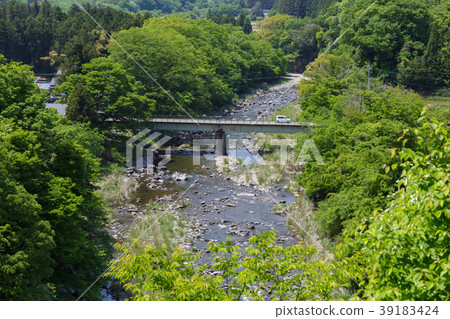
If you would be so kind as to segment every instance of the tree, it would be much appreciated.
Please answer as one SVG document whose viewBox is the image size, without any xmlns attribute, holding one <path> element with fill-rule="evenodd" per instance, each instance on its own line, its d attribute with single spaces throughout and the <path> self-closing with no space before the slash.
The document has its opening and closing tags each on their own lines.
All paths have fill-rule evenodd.
<svg viewBox="0 0 450 319">
<path fill-rule="evenodd" d="M 287 14 L 298 17 L 302 18 L 306 16 L 314 17 L 318 16 L 332 4 L 339 1 L 335 0 L 275 0 L 274 6 L 280 13 Z"/>
<path fill-rule="evenodd" d="M 94 44 L 90 43 L 87 39 L 81 36 L 74 36 L 67 44 L 64 48 L 61 64 L 61 68 L 62 72 L 60 80 L 63 83 L 70 74 L 76 74 L 80 73 L 82 69 L 82 65 L 99 56 L 99 53 L 96 48 Z"/>
<path fill-rule="evenodd" d="M 427 43 L 408 41 L 402 49 L 399 55 L 399 69 L 398 80 L 410 87 L 432 89 L 438 89 L 448 87 L 450 83 L 450 26 L 450 3 L 448 2 L 436 7 L 433 11 L 434 18 L 430 25 L 430 35 Z"/>
<path fill-rule="evenodd" d="M 248 247 L 243 249 L 235 245 L 230 239 L 222 243 L 209 243 L 214 260 L 213 264 L 200 266 L 196 263 L 200 256 L 178 248 L 172 253 L 165 247 L 158 249 L 149 244 L 143 251 L 130 251 L 125 247 L 117 247 L 126 254 L 111 268 L 108 275 L 121 281 L 132 295 L 131 300 L 240 300 L 244 297 L 254 300 L 321 300 L 331 298 L 338 288 L 349 286 L 349 277 L 341 268 L 328 261 L 315 259 L 317 252 L 313 246 L 307 247 L 300 243 L 296 245 L 284 247 L 276 245 L 276 234 L 274 230 L 268 232 L 264 231 L 250 238 Z M 219 275 L 206 275 L 204 271 L 209 267 Z"/>
<path fill-rule="evenodd" d="M 322 124 L 310 133 L 303 135 L 294 151 L 300 152 L 303 139 L 313 138 L 319 151 L 327 165 L 319 165 L 313 162 L 307 163 L 299 179 L 300 184 L 311 198 L 315 200 L 319 209 L 314 213 L 321 234 L 339 242 L 343 230 L 356 227 L 364 218 L 368 218 L 373 210 L 379 208 L 385 209 L 388 204 L 387 195 L 393 192 L 396 181 L 400 176 L 399 172 L 384 174 L 383 165 L 399 163 L 399 157 L 390 158 L 389 149 L 401 147 L 398 137 L 402 136 L 404 128 L 414 127 L 424 103 L 419 96 L 398 88 L 386 86 L 374 79 L 371 90 L 367 90 L 365 71 L 356 67 L 354 60 L 346 56 L 324 55 L 307 72 L 308 81 L 302 81 L 299 86 L 299 93 L 302 99 L 300 105 L 302 112 L 298 117 L 298 121 L 308 121 Z M 407 146 L 414 147 L 414 140 L 410 139 Z"/>
<path fill-rule="evenodd" d="M 99 115 L 95 105 L 94 99 L 83 83 L 76 84 L 67 101 L 66 115 L 67 119 L 77 122 L 90 122 L 94 124 L 98 121 Z"/>
<path fill-rule="evenodd" d="M 71 116 L 74 120 L 83 121 L 91 120 L 96 121 L 98 119 L 103 122 L 108 119 L 124 121 L 130 124 L 134 122 L 138 119 L 150 119 L 152 115 L 155 102 L 148 97 L 142 84 L 136 80 L 134 76 L 128 75 L 121 64 L 115 62 L 110 58 L 97 58 L 83 65 L 81 74 L 74 74 L 68 77 L 66 82 L 54 89 L 58 92 L 65 92 L 68 96 L 68 102 L 73 103 L 73 109 L 69 111 Z"/>
<path fill-rule="evenodd" d="M 11 120 L 0 119 L 0 253 L 0 300 L 32 300 L 53 299 L 52 286 L 47 284 L 50 280 L 54 270 L 54 261 L 51 255 L 55 248 L 54 233 L 49 222 L 42 219 L 42 208 L 35 195 L 29 193 L 17 179 L 13 171 L 20 167 L 34 171 L 39 164 L 37 160 L 41 151 L 35 143 L 36 135 L 18 128 Z"/>
<path fill-rule="evenodd" d="M 236 20 L 236 25 L 242 27 L 244 26 L 245 19 L 246 17 L 244 11 L 245 10 L 241 10 L 239 15 L 237 19 Z"/>
<path fill-rule="evenodd" d="M 450 253 L 448 246 L 450 239 L 450 181 L 448 177 L 450 158 L 450 142 L 445 124 L 434 120 L 429 122 L 421 118 L 422 126 L 414 131 L 421 150 L 414 150 L 407 148 L 400 149 L 399 156 L 404 161 L 401 165 L 402 177 L 398 184 L 399 188 L 385 211 L 376 211 L 370 219 L 362 222 L 356 230 L 348 234 L 341 253 L 352 256 L 362 267 L 367 274 L 361 295 L 365 298 L 373 297 L 378 300 L 450 300 Z M 385 169 L 397 169 L 397 165 L 393 165 Z"/>
<path fill-rule="evenodd" d="M 260 1 L 257 1 L 255 5 L 252 8 L 251 14 L 251 18 L 254 20 L 259 17 L 264 17 L 263 10 L 262 6 Z"/>
<path fill-rule="evenodd" d="M 65 118 L 58 115 L 55 109 L 45 109 L 45 97 L 33 82 L 34 78 L 29 66 L 7 62 L 0 56 L 0 193 L 0 252 L 0 298 L 10 300 L 74 300 L 98 277 L 105 268 L 111 252 L 110 238 L 106 230 L 106 211 L 99 195 L 95 193 L 98 180 L 102 137 L 82 124 L 74 125 Z M 101 283 L 85 294 L 85 299 L 99 299 Z"/>
<path fill-rule="evenodd" d="M 180 105 L 191 113 L 211 113 L 228 105 L 236 92 L 244 92 L 249 89 L 249 84 L 253 84 L 258 81 L 249 79 L 279 75 L 287 71 L 289 60 L 281 51 L 273 49 L 268 43 L 252 36 L 244 34 L 240 28 L 229 25 L 219 25 L 207 20 L 191 20 L 176 16 L 169 17 L 148 20 L 143 28 L 136 28 L 119 32 L 115 37 L 139 63 Z M 182 109 L 139 67 L 133 63 L 127 63 L 123 66 L 145 85 L 146 90 L 157 103 L 157 112 L 162 113 L 182 113 Z M 111 44 L 108 48 L 112 59 L 120 64 L 128 59 L 128 55 L 115 44 Z"/>
<path fill-rule="evenodd" d="M 243 27 L 241 28 L 243 28 L 243 32 L 246 34 L 251 34 L 253 30 L 250 19 L 247 16 L 244 21 Z"/>
</svg>

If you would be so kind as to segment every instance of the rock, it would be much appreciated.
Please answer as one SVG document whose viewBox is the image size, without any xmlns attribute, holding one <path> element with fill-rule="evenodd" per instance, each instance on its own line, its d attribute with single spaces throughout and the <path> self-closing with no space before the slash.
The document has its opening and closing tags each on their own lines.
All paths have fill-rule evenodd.
<svg viewBox="0 0 450 319">
<path fill-rule="evenodd" d="M 179 181 L 186 181 L 188 178 L 187 174 L 183 173 L 176 172 L 172 174 L 172 177 L 171 175 L 172 180 Z"/>
</svg>

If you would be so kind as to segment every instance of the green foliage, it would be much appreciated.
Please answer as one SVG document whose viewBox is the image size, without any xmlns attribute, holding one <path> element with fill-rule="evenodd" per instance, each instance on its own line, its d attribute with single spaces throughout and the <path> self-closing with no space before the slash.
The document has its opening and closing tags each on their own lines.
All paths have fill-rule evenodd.
<svg viewBox="0 0 450 319">
<path fill-rule="evenodd" d="M 107 5 L 113 4 L 116 6 L 131 12 L 138 12 L 144 10 L 146 10 L 165 15 L 180 12 L 193 15 L 195 17 L 204 16 L 209 8 L 210 9 L 218 10 L 227 14 L 232 14 L 237 15 L 239 12 L 239 0 L 214 0 L 210 1 L 198 0 L 138 0 L 134 1 L 126 0 L 103 0 L 102 2 Z"/>
<path fill-rule="evenodd" d="M 0 157 L 0 252 L 0 300 L 26 300 L 75 299 L 92 283 L 102 270 L 111 252 L 109 237 L 105 229 L 106 215 L 100 198 L 94 193 L 99 171 L 99 156 L 101 152 L 101 137 L 84 126 L 75 126 L 52 110 L 45 109 L 45 97 L 38 94 L 29 67 L 15 63 L 6 64 L 0 55 L 0 112 L 0 148 L 2 153 Z M 86 299 L 99 299 L 98 286 L 86 294 Z"/>
<path fill-rule="evenodd" d="M 448 21 L 450 9 L 450 3 L 446 1 L 399 0 L 399 1 L 386 0 L 374 2 L 369 0 L 343 0 L 332 5 L 317 20 L 319 27 L 317 34 L 318 48 L 323 51 L 329 46 L 345 31 L 355 22 L 354 26 L 348 30 L 335 47 L 335 52 L 351 54 L 356 54 L 360 66 L 370 61 L 374 68 L 372 72 L 383 75 L 391 81 L 401 83 L 413 88 L 433 90 L 448 86 L 449 77 L 448 70 L 449 34 Z M 370 10 L 365 11 L 370 5 Z"/>
<path fill-rule="evenodd" d="M 317 22 L 310 18 L 300 19 L 283 14 L 279 14 L 265 19 L 261 24 L 259 36 L 268 41 L 276 48 L 281 48 L 285 53 L 294 55 L 295 59 L 295 70 L 298 72 L 304 72 L 306 65 L 316 58 L 318 53 L 318 45 L 316 39 L 316 34 L 318 30 Z"/>
<path fill-rule="evenodd" d="M 283 74 L 287 71 L 289 59 L 281 52 L 272 48 L 269 44 L 250 35 L 245 34 L 238 28 L 228 24 L 224 25 L 218 25 L 210 21 L 202 20 L 190 20 L 177 16 L 154 19 L 148 20 L 142 28 L 135 28 L 117 33 L 116 39 L 181 105 L 192 112 L 207 113 L 229 104 L 237 91 L 242 92 L 249 89 L 249 84 L 258 82 L 260 78 L 271 77 Z M 111 58 L 119 63 L 139 80 L 143 83 L 146 89 L 157 102 L 157 112 L 182 112 L 166 94 L 134 63 L 125 63 L 128 59 L 127 54 L 115 44 L 111 44 L 108 49 L 111 54 Z"/>
<path fill-rule="evenodd" d="M 391 199 L 387 209 L 383 211 L 376 211 L 370 219 L 362 222 L 356 230 L 348 234 L 341 253 L 352 256 L 359 263 L 366 273 L 366 283 L 362 292 L 363 298 L 373 297 L 378 300 L 450 300 L 450 257 L 448 244 L 450 240 L 449 224 L 450 218 L 450 200 L 449 165 L 450 143 L 445 125 L 436 121 L 425 121 L 422 117 L 423 126 L 413 131 L 418 140 L 419 150 L 404 148 L 397 152 L 401 160 L 402 177 L 397 185 L 399 189 Z M 397 164 L 386 169 L 397 170 Z"/>
<path fill-rule="evenodd" d="M 398 163 L 398 157 L 391 158 L 389 149 L 401 147 L 401 142 L 397 139 L 404 134 L 404 129 L 415 125 L 423 104 L 419 97 L 401 89 L 384 86 L 377 81 L 373 81 L 373 90 L 363 89 L 365 83 L 361 81 L 361 72 L 354 64 L 353 60 L 345 56 L 326 55 L 314 64 L 307 75 L 311 79 L 300 82 L 299 89 L 302 99 L 300 105 L 302 110 L 300 121 L 311 121 L 319 124 L 310 135 L 302 135 L 295 150 L 299 154 L 305 138 L 313 139 L 326 164 L 322 166 L 312 162 L 306 164 L 303 172 L 299 177 L 299 182 L 306 189 L 306 194 L 318 202 L 318 209 L 315 215 L 319 225 L 319 230 L 322 234 L 338 240 L 342 230 L 354 227 L 364 218 L 368 217 L 375 208 L 385 208 L 387 203 L 386 196 L 394 190 L 395 181 L 399 178 L 399 172 L 384 173 L 383 166 Z M 411 140 L 408 145 L 414 146 Z"/>
<path fill-rule="evenodd" d="M 13 122 L 2 119 L 0 123 L 0 159 L 0 263 L 1 267 L 0 276 L 0 299 L 23 300 L 50 299 L 53 295 L 51 288 L 46 284 L 53 274 L 54 262 L 50 254 L 55 249 L 54 234 L 49 222 L 41 219 L 42 208 L 36 197 L 29 193 L 14 175 L 13 169 L 21 166 L 30 170 L 36 170 L 36 166 L 40 164 L 38 159 L 39 147 L 35 145 L 36 137 L 31 133 L 16 127 Z"/>
<path fill-rule="evenodd" d="M 83 83 L 79 82 L 75 87 L 69 97 L 67 102 L 66 115 L 67 119 L 77 122 L 90 122 L 95 123 L 98 119 L 98 112 L 95 107 L 95 103 L 93 97 L 89 93 L 86 87 Z"/>
<path fill-rule="evenodd" d="M 240 300 L 247 298 L 254 300 L 330 300 L 339 287 L 348 287 L 349 279 L 344 270 L 329 261 L 315 259 L 317 252 L 313 246 L 306 247 L 301 244 L 285 247 L 275 245 L 277 239 L 275 231 L 261 233 L 249 239 L 249 247 L 242 249 L 230 240 L 219 244 L 211 243 L 209 248 L 215 261 L 210 265 L 198 265 L 199 255 L 178 248 L 172 253 L 165 249 L 157 249 L 150 245 L 140 252 L 130 251 L 125 247 L 119 245 L 118 249 L 125 254 L 117 263 L 113 263 L 108 276 L 120 280 L 126 289 L 132 293 L 131 300 Z M 205 271 L 209 266 L 217 275 L 206 275 Z"/>
<path fill-rule="evenodd" d="M 82 64 L 88 62 L 91 58 L 99 56 L 102 52 L 99 42 L 101 33 L 95 22 L 75 4 L 70 0 L 70 10 L 65 14 L 60 7 L 51 5 L 45 0 L 41 4 L 36 1 L 31 5 L 22 3 L 14 0 L 0 5 L 0 53 L 12 61 L 19 61 L 34 66 L 37 72 L 47 73 L 56 71 L 60 65 L 64 76 L 80 71 Z M 144 20 L 151 16 L 147 14 L 133 15 L 110 8 L 102 8 L 86 5 L 85 10 L 109 33 L 134 26 L 141 26 Z"/>
<path fill-rule="evenodd" d="M 111 120 L 119 120 L 131 122 L 137 119 L 147 119 L 151 117 L 155 102 L 148 98 L 143 85 L 132 76 L 127 74 L 122 65 L 109 58 L 97 58 L 84 65 L 81 74 L 76 74 L 70 75 L 62 85 L 56 88 L 56 91 L 64 92 L 69 96 L 68 101 L 68 116 L 72 116 L 72 112 L 76 111 L 72 119 L 80 121 L 90 120 L 94 122 L 99 118 L 100 121 Z M 81 108 L 87 115 L 82 115 Z M 80 92 L 84 89 L 84 93 Z"/>
<path fill-rule="evenodd" d="M 430 25 L 430 36 L 427 42 L 409 43 L 405 45 L 400 54 L 399 72 L 398 79 L 407 84 L 415 86 L 435 89 L 436 88 L 448 87 L 450 84 L 450 35 L 450 2 L 447 1 L 436 7 L 432 12 L 434 16 L 433 20 Z"/>
<path fill-rule="evenodd" d="M 302 18 L 306 16 L 316 17 L 324 10 L 334 2 L 337 2 L 337 0 L 275 0 L 274 8 L 280 13 L 300 17 Z"/>
</svg>

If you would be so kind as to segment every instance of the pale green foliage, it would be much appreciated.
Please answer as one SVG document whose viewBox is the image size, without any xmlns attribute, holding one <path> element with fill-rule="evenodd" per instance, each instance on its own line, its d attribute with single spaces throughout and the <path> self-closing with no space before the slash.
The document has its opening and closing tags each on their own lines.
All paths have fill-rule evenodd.
<svg viewBox="0 0 450 319">
<path fill-rule="evenodd" d="M 423 103 L 419 96 L 403 89 L 384 85 L 378 80 L 371 81 L 371 90 L 367 89 L 367 79 L 364 71 L 356 67 L 353 59 L 345 55 L 338 56 L 329 54 L 322 56 L 310 69 L 306 75 L 310 80 L 301 81 L 299 87 L 301 115 L 297 115 L 300 122 L 307 121 L 319 124 L 310 132 L 297 136 L 298 143 L 294 150 L 299 154 L 305 138 L 312 138 L 327 165 L 319 165 L 313 161 L 306 163 L 303 173 L 299 175 L 299 181 L 309 197 L 316 201 L 319 209 L 315 213 L 320 234 L 336 240 L 343 230 L 358 226 L 363 218 L 369 217 L 373 210 L 379 208 L 386 208 L 387 202 L 386 196 L 394 191 L 395 182 L 400 176 L 399 172 L 384 173 L 382 166 L 400 162 L 397 156 L 391 159 L 389 149 L 402 146 L 398 139 L 406 128 L 416 125 Z M 410 140 L 407 146 L 414 147 L 414 140 Z"/>
<path fill-rule="evenodd" d="M 106 176 L 104 176 L 104 180 L 99 184 L 100 187 L 99 192 L 102 196 L 102 199 L 109 205 L 115 204 L 120 201 L 128 198 L 129 191 L 135 187 L 135 183 L 133 179 L 130 178 L 125 175 L 125 169 L 116 164 L 112 164 Z"/>
<path fill-rule="evenodd" d="M 254 300 L 328 300 L 333 298 L 337 288 L 349 286 L 349 278 L 345 271 L 328 260 L 315 260 L 317 252 L 314 246 L 304 246 L 300 243 L 292 246 L 282 247 L 275 244 L 277 239 L 275 230 L 268 232 L 262 232 L 250 238 L 248 247 L 244 249 L 236 245 L 230 240 L 219 244 L 211 243 L 209 248 L 215 261 L 210 265 L 198 265 L 199 255 L 178 248 L 172 253 L 165 249 L 156 249 L 150 244 L 143 252 L 129 251 L 125 246 L 119 246 L 119 251 L 126 253 L 118 262 L 113 264 L 108 275 L 121 281 L 126 289 L 133 293 L 132 300 L 240 300 L 247 298 Z M 204 272 L 209 268 L 216 274 L 210 276 Z"/>
<path fill-rule="evenodd" d="M 390 205 L 385 211 L 376 212 L 370 221 L 364 221 L 357 230 L 347 237 L 343 252 L 352 253 L 354 258 L 362 264 L 367 275 L 367 284 L 364 288 L 363 296 L 367 298 L 371 296 L 378 300 L 450 300 L 450 252 L 449 248 L 450 238 L 450 182 L 449 178 L 450 150 L 450 142 L 444 124 L 433 121 L 424 123 L 420 129 L 415 130 L 420 148 L 420 152 L 405 148 L 398 153 L 403 161 L 401 166 L 404 171 L 398 185 L 400 189 L 394 196 Z M 398 169 L 395 164 L 385 170 Z"/>
</svg>

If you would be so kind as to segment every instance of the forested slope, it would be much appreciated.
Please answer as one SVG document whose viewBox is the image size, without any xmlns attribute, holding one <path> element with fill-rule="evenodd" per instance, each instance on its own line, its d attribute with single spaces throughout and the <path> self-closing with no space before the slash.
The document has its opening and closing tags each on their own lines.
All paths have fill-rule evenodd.
<svg viewBox="0 0 450 319">
<path fill-rule="evenodd" d="M 306 16 L 316 17 L 329 7 L 333 3 L 339 0 L 275 0 L 274 8 L 278 13 L 291 15 L 296 17 L 300 17 L 302 18 Z"/>
<path fill-rule="evenodd" d="M 74 4 L 66 14 L 57 6 L 52 6 L 47 0 L 40 3 L 25 4 L 12 0 L 0 6 L 0 53 L 10 60 L 22 62 L 34 66 L 34 71 L 40 73 L 47 73 L 54 72 L 61 65 L 63 72 L 73 72 L 78 71 L 83 63 L 87 62 L 92 58 L 104 54 L 104 47 L 108 41 L 107 37 L 83 11 Z M 110 33 L 135 26 L 141 26 L 146 18 L 151 15 L 134 15 L 108 8 L 98 8 L 87 6 L 85 10 Z"/>
<path fill-rule="evenodd" d="M 280 14 L 266 19 L 261 25 L 261 36 L 287 53 L 291 53 L 297 56 L 297 69 L 302 72 L 308 63 L 330 47 L 340 35 L 347 31 L 329 51 L 338 54 L 354 55 L 356 63 L 361 67 L 371 63 L 372 67 L 372 75 L 379 76 L 395 84 L 403 84 L 417 90 L 436 90 L 448 88 L 450 81 L 450 55 L 450 1 L 382 0 L 375 2 L 368 0 L 344 0 L 339 2 L 334 2 L 316 18 L 306 17 L 302 19 Z M 281 11 L 295 16 L 298 14 L 288 11 Z M 365 12 L 370 5 L 370 10 Z"/>
<path fill-rule="evenodd" d="M 106 230 L 106 211 L 99 195 L 95 193 L 99 172 L 99 157 L 102 151 L 102 137 L 82 125 L 74 125 L 54 110 L 45 108 L 46 97 L 33 82 L 33 74 L 28 66 L 17 63 L 8 63 L 0 54 L 0 266 L 0 300 L 75 300 L 97 278 L 106 267 L 112 252 L 110 238 Z M 94 300 L 99 298 L 99 284 L 87 293 L 86 298 Z"/>
</svg>

